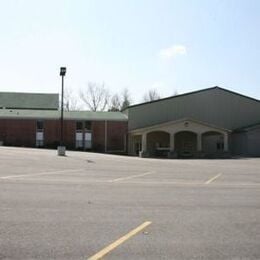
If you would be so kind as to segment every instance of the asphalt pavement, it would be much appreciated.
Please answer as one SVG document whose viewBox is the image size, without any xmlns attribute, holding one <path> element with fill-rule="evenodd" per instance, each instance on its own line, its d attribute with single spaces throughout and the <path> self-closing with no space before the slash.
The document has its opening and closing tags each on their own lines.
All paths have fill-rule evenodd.
<svg viewBox="0 0 260 260">
<path fill-rule="evenodd" d="M 218 160 L 188 160 L 144 159 L 132 157 L 79 152 L 67 152 L 67 157 L 57 157 L 57 151 L 53 150 L 0 147 L 0 259 L 99 259 L 150 259 L 260 259 L 260 158 L 249 158 Z"/>
</svg>

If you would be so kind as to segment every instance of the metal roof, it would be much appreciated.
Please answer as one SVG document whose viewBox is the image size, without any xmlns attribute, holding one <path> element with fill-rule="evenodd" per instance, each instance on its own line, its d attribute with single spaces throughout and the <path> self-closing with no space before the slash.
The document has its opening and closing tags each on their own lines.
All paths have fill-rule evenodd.
<svg viewBox="0 0 260 260">
<path fill-rule="evenodd" d="M 196 94 L 202 92 L 208 91 L 210 90 L 219 89 L 238 96 L 246 98 L 253 101 L 260 102 L 260 100 L 244 95 L 227 89 L 218 86 L 214 86 L 214 87 L 207 88 L 190 92 L 185 93 L 183 94 L 179 94 L 172 96 L 167 97 L 158 99 L 156 100 L 140 103 L 128 106 L 128 107 L 123 110 L 125 110 L 135 107 L 149 104 L 163 101 L 171 99 L 173 99 L 185 96 Z"/>
<path fill-rule="evenodd" d="M 156 101 L 130 107 L 127 109 L 128 115 L 128 124 L 129 130 L 137 129 L 184 118 L 190 118 L 223 128 L 233 130 L 258 122 L 260 118 L 260 101 L 228 90 L 217 87 L 206 89 L 199 91 L 180 95 L 170 98 L 163 99 Z"/>
<path fill-rule="evenodd" d="M 26 119 L 59 119 L 61 114 L 60 111 L 56 110 L 35 110 L 23 109 L 25 110 L 17 109 L 0 109 L 0 118 Z M 103 112 L 97 111 L 99 112 L 87 111 L 68 111 L 70 112 L 65 111 L 64 114 L 64 119 L 71 120 L 97 120 L 104 121 L 102 120 L 115 121 L 126 121 L 128 120 L 127 116 L 123 113 L 119 112 Z"/>
<path fill-rule="evenodd" d="M 32 109 L 53 110 L 57 110 L 59 106 L 59 94 L 44 93 L 34 93 L 4 92 L 0 92 L 0 108 L 22 109 Z"/>
</svg>

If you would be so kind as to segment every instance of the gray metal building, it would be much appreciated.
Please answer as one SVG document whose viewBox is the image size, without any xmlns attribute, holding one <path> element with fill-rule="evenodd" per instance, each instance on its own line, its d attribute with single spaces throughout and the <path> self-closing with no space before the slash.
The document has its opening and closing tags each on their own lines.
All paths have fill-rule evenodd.
<svg viewBox="0 0 260 260">
<path fill-rule="evenodd" d="M 260 156 L 260 101 L 219 87 L 214 87 L 145 103 L 134 105 L 129 107 L 124 111 L 128 116 L 128 150 L 129 154 L 139 154 L 144 157 L 152 156 L 181 157 L 227 157 L 231 155 L 252 156 Z"/>
</svg>

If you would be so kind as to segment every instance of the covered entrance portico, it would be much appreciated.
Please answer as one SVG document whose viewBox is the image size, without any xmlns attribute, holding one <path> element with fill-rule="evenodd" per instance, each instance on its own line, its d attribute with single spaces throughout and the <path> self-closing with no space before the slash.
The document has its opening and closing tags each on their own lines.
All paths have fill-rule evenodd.
<svg viewBox="0 0 260 260">
<path fill-rule="evenodd" d="M 129 154 L 138 155 L 141 157 L 157 157 L 180 158 L 187 158 L 220 157 L 225 154 L 227 154 L 229 150 L 228 143 L 228 139 L 229 131 L 225 129 L 220 128 L 201 122 L 191 119 L 181 119 L 183 120 L 174 121 L 149 127 L 134 130 L 129 133 Z"/>
</svg>

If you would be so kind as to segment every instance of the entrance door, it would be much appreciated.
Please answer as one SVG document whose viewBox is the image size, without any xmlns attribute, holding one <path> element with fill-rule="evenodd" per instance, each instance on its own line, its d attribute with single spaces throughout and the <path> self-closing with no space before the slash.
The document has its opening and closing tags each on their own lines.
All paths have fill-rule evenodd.
<svg viewBox="0 0 260 260">
<path fill-rule="evenodd" d="M 139 153 L 142 149 L 142 146 L 140 142 L 135 142 L 134 145 L 134 151 L 135 155 L 139 155 Z"/>
<path fill-rule="evenodd" d="M 178 156 L 183 157 L 191 157 L 196 153 L 197 145 L 197 134 L 189 131 L 182 131 L 175 134 L 175 148 L 178 154 Z"/>
<path fill-rule="evenodd" d="M 83 149 L 84 146 L 83 141 L 83 131 L 81 130 L 77 130 L 76 133 L 76 149 Z"/>
<path fill-rule="evenodd" d="M 92 134 L 90 130 L 89 132 L 85 132 L 84 135 L 84 149 L 91 149 L 92 147 Z"/>
</svg>

